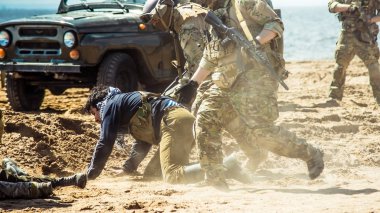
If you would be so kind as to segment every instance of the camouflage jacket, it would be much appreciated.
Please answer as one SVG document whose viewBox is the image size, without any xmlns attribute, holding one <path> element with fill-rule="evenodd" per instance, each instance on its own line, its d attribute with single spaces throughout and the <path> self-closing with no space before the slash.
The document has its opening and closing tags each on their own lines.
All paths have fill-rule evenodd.
<svg viewBox="0 0 380 213">
<path fill-rule="evenodd" d="M 282 37 L 284 29 L 282 21 L 268 4 L 265 0 L 228 0 L 225 8 L 218 9 L 215 12 L 227 26 L 237 28 L 244 36 L 244 33 L 239 23 L 236 13 L 235 7 L 239 7 L 242 14 L 247 23 L 249 29 L 253 37 L 255 37 L 264 29 L 272 31 L 276 33 L 278 37 Z M 211 33 L 211 38 L 207 45 L 202 59 L 200 65 L 204 68 L 211 70 L 218 69 L 217 67 L 224 67 L 229 63 L 236 63 L 236 57 L 230 55 L 236 55 L 236 50 L 233 44 L 223 46 L 221 45 L 222 39 L 219 38 L 216 32 L 212 30 Z M 263 49 L 270 51 L 269 44 L 266 44 L 267 48 Z M 235 6 L 233 1 L 236 1 Z"/>
<path fill-rule="evenodd" d="M 363 23 L 367 22 L 369 18 L 376 16 L 380 10 L 380 0 L 329 0 L 328 5 L 328 9 L 332 14 L 334 9 L 338 4 L 354 4 L 358 6 L 359 10 L 352 12 L 343 12 L 338 14 L 338 18 L 342 23 L 342 30 L 349 32 L 353 32 L 357 30 L 361 31 L 362 30 L 368 30 L 363 27 Z M 367 27 L 373 28 L 377 28 L 377 23 L 367 24 Z M 376 29 L 371 29 L 371 31 L 376 31 Z"/>
</svg>

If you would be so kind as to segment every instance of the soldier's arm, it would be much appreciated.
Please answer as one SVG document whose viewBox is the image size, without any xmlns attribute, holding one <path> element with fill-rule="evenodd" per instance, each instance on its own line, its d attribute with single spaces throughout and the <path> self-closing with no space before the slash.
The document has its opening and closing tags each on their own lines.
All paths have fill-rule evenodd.
<svg viewBox="0 0 380 213">
<path fill-rule="evenodd" d="M 351 4 L 349 4 L 339 3 L 339 2 L 335 0 L 331 0 L 328 2 L 328 6 L 329 12 L 333 13 L 337 13 L 346 12 L 350 10 Z"/>
<path fill-rule="evenodd" d="M 119 123 L 118 117 L 115 110 L 111 110 L 111 112 L 105 112 L 105 115 L 102 121 L 101 127 L 101 131 L 99 139 L 94 150 L 92 158 L 87 171 L 88 179 L 92 180 L 97 178 L 101 173 L 104 168 L 109 157 L 111 153 L 116 139 L 118 127 L 119 126 L 115 125 Z"/>
<path fill-rule="evenodd" d="M 277 33 L 273 32 L 274 31 L 264 29 L 264 30 L 261 31 L 260 34 L 256 36 L 256 39 L 259 44 L 263 44 L 267 43 L 273 39 L 277 36 Z"/>
<path fill-rule="evenodd" d="M 369 18 L 369 23 L 375 23 L 380 22 L 380 16 L 376 16 L 372 17 L 370 20 Z"/>
<path fill-rule="evenodd" d="M 269 42 L 273 39 L 277 37 L 282 37 L 284 29 L 283 24 L 281 20 L 266 1 L 262 0 L 248 0 L 244 1 L 239 1 L 242 2 L 238 5 L 241 11 L 246 13 L 251 19 L 264 26 L 262 31 L 255 37 L 256 41 L 260 44 L 264 44 Z"/>
</svg>

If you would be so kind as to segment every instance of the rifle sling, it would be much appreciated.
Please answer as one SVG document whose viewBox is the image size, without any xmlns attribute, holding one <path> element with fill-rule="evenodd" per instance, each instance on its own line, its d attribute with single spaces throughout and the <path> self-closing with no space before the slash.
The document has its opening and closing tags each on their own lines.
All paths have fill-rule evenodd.
<svg viewBox="0 0 380 213">
<path fill-rule="evenodd" d="M 238 6 L 237 1 L 239 0 L 235 0 L 233 1 L 234 5 L 234 6 L 238 20 L 242 29 L 243 29 L 244 33 L 248 40 L 249 41 L 253 41 L 253 37 L 252 34 L 249 29 L 245 20 L 244 19 L 242 14 Z"/>
<path fill-rule="evenodd" d="M 172 31 L 173 35 L 175 50 L 176 59 L 178 64 L 178 66 L 176 67 L 178 74 L 179 79 L 182 79 L 183 75 L 184 64 L 182 59 L 184 58 L 183 52 L 181 48 L 180 49 L 180 44 L 178 34 L 176 32 Z"/>
</svg>

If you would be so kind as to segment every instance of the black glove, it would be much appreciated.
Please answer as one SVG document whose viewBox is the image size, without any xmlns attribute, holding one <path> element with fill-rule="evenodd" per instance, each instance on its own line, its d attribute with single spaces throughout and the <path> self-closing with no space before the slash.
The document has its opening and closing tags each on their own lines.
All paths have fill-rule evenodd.
<svg viewBox="0 0 380 213">
<path fill-rule="evenodd" d="M 150 22 L 151 18 L 152 18 L 152 14 L 148 13 L 145 13 L 141 15 L 140 18 L 144 23 L 146 23 Z"/>
<path fill-rule="evenodd" d="M 175 93 L 177 96 L 178 94 L 178 102 L 185 105 L 191 105 L 191 104 L 194 100 L 196 95 L 198 86 L 199 86 L 197 82 L 192 80 L 190 81 L 178 89 Z"/>
</svg>

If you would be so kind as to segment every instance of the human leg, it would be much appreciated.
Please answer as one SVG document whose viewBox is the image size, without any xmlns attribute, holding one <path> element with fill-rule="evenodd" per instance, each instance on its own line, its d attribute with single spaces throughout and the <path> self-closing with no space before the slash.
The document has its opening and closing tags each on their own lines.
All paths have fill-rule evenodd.
<svg viewBox="0 0 380 213">
<path fill-rule="evenodd" d="M 346 73 L 347 68 L 350 62 L 353 58 L 355 54 L 354 50 L 354 46 L 355 38 L 351 35 L 346 35 L 345 33 L 341 33 L 341 34 L 337 43 L 335 54 L 335 60 L 336 62 L 335 67 L 333 71 L 333 79 L 331 83 L 330 88 L 329 97 L 333 99 L 342 100 L 345 81 Z"/>
<path fill-rule="evenodd" d="M 373 95 L 378 104 L 380 104 L 380 68 L 378 60 L 379 58 L 379 50 L 377 44 L 373 44 L 359 43 L 357 49 L 357 55 L 362 59 L 368 70 L 369 74 L 370 86 L 371 84 Z"/>
<path fill-rule="evenodd" d="M 266 150 L 261 147 L 256 143 L 253 140 L 255 139 L 247 137 L 247 132 L 251 131 L 250 130 L 246 124 L 241 120 L 239 116 L 237 116 L 226 125 L 226 129 L 234 138 L 238 144 L 241 150 L 244 152 L 248 159 L 246 166 L 250 171 L 255 171 L 261 163 L 265 161 L 267 159 L 268 155 L 268 150 Z"/>
<path fill-rule="evenodd" d="M 0 181 L 0 199 L 24 198 L 44 198 L 49 196 L 53 193 L 53 189 L 51 183 L 47 183 L 27 182 L 15 182 L 17 183 L 10 182 Z"/>
<path fill-rule="evenodd" d="M 134 142 L 132 145 L 131 150 L 129 156 L 129 158 L 124 162 L 123 167 L 123 171 L 127 173 L 130 173 L 136 171 L 139 165 L 146 156 L 151 148 L 152 144 L 147 143 L 142 141 L 134 141 Z"/>
<path fill-rule="evenodd" d="M 292 158 L 297 158 L 302 160 L 306 162 L 308 167 L 310 179 L 314 179 L 318 177 L 324 168 L 323 154 L 322 151 L 308 143 L 303 139 L 299 138 L 293 133 L 281 127 L 269 124 L 267 125 L 258 127 L 252 130 L 250 137 L 255 138 L 255 142 L 260 146 L 278 155 L 287 157 Z"/>
<path fill-rule="evenodd" d="M 69 186 L 73 185 L 82 188 L 84 188 L 87 182 L 87 177 L 84 173 L 79 173 L 72 176 L 67 177 L 55 178 L 44 176 L 37 177 L 29 175 L 19 167 L 15 161 L 9 158 L 5 158 L 2 162 L 2 168 L 0 171 L 0 180 L 14 183 L 19 182 L 31 182 L 46 183 L 51 182 L 53 188 L 60 186 Z"/>
<path fill-rule="evenodd" d="M 183 166 L 189 163 L 189 156 L 192 149 L 194 145 L 194 139 L 192 131 L 193 130 L 194 116 L 192 116 L 190 112 L 183 108 L 173 108 L 168 110 L 165 114 L 162 119 L 161 126 L 161 132 L 162 134 L 160 144 L 159 143 L 161 168 L 163 175 L 164 181 L 171 183 L 185 183 L 186 181 L 184 177 L 184 170 Z"/>
<path fill-rule="evenodd" d="M 234 116 L 233 109 L 228 98 L 226 91 L 222 90 L 214 85 L 205 92 L 205 98 L 202 102 L 198 110 L 195 125 L 195 129 L 196 143 L 198 147 L 200 163 L 202 168 L 206 173 L 205 180 L 208 184 L 221 188 L 228 188 L 226 182 L 225 169 L 223 165 L 223 158 L 221 134 L 224 124 Z"/>
</svg>

